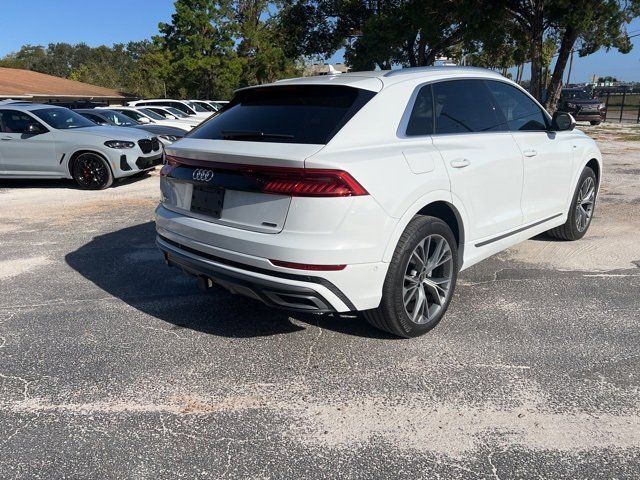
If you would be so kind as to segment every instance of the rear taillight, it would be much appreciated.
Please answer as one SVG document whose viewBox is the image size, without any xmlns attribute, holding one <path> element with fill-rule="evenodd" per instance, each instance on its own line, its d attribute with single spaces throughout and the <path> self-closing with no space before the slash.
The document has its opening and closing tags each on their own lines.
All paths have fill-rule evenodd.
<svg viewBox="0 0 640 480">
<path fill-rule="evenodd" d="M 216 171 L 233 171 L 252 179 L 259 190 L 266 193 L 305 197 L 338 197 L 368 195 L 367 191 L 347 172 L 341 170 L 325 169 L 315 169 L 280 167 L 272 167 L 256 165 L 231 164 L 182 158 L 166 155 L 166 162 L 160 175 L 168 175 L 173 169 L 182 164 L 207 168 Z"/>
<path fill-rule="evenodd" d="M 340 170 L 298 169 L 278 169 L 274 170 L 266 169 L 264 170 L 250 171 L 246 173 L 255 177 L 262 188 L 262 192 L 296 196 L 319 197 L 335 197 L 367 195 L 367 191 L 348 173 Z"/>
</svg>

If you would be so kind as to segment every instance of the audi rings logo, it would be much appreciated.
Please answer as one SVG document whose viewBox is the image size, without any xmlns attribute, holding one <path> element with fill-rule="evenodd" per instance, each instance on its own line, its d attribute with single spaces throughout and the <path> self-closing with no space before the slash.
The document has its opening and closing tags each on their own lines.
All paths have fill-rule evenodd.
<svg viewBox="0 0 640 480">
<path fill-rule="evenodd" d="M 212 180 L 214 175 L 213 171 L 206 169 L 197 169 L 193 171 L 192 177 L 194 181 L 208 182 Z"/>
</svg>

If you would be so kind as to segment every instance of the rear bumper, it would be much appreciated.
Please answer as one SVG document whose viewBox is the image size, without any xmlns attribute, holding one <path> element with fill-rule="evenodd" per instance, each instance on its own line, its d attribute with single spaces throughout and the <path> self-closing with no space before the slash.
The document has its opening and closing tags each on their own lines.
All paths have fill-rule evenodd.
<svg viewBox="0 0 640 480">
<path fill-rule="evenodd" d="M 356 309 L 349 299 L 334 285 L 324 278 L 305 275 L 297 275 L 285 274 L 239 264 L 233 261 L 198 251 L 162 236 L 158 235 L 156 241 L 159 248 L 163 251 L 167 264 L 181 269 L 186 273 L 197 277 L 202 287 L 209 288 L 217 284 L 231 292 L 259 300 L 270 306 L 306 312 L 326 312 L 351 311 Z"/>
</svg>

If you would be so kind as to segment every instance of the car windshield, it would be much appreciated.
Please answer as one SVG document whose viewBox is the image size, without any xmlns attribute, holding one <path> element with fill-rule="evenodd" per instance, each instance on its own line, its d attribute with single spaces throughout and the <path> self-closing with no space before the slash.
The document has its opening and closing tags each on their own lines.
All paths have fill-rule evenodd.
<svg viewBox="0 0 640 480">
<path fill-rule="evenodd" d="M 207 113 L 208 111 L 203 106 L 198 103 L 192 102 L 184 102 L 186 103 L 193 109 L 197 112 L 202 113 Z"/>
<path fill-rule="evenodd" d="M 142 108 L 138 110 L 145 115 L 155 120 L 163 120 L 166 119 L 162 116 L 146 108 Z"/>
<path fill-rule="evenodd" d="M 186 118 L 189 116 L 176 108 L 172 107 L 164 107 L 165 111 L 166 110 L 175 116 L 181 118 Z"/>
<path fill-rule="evenodd" d="M 368 90 L 336 85 L 297 85 L 295 86 L 278 86 L 254 88 L 240 91 L 230 104 L 220 113 L 209 120 L 191 134 L 192 138 L 233 140 L 242 141 L 290 143 L 309 144 L 326 144 L 346 123 L 353 115 L 376 94 Z"/>
<path fill-rule="evenodd" d="M 591 97 L 586 91 L 582 90 L 566 90 L 563 92 L 563 96 L 568 99 L 576 99 L 587 100 L 591 99 Z"/>
<path fill-rule="evenodd" d="M 139 123 L 131 118 L 124 115 L 119 112 L 111 110 L 102 110 L 101 114 L 108 119 L 110 123 L 120 126 L 130 126 L 139 125 Z"/>
<path fill-rule="evenodd" d="M 66 108 L 44 108 L 42 109 L 33 110 L 32 113 L 34 114 L 54 129 L 68 129 L 90 127 L 96 126 L 95 123 L 75 112 Z"/>
<path fill-rule="evenodd" d="M 198 106 L 203 108 L 205 111 L 210 112 L 215 112 L 216 110 L 213 106 L 205 102 L 192 102 L 194 103 Z"/>
</svg>

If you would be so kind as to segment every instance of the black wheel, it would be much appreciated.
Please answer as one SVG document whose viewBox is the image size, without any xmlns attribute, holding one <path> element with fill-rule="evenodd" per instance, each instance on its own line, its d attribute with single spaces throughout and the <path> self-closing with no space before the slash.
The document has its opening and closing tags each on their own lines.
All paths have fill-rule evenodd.
<svg viewBox="0 0 640 480">
<path fill-rule="evenodd" d="M 91 153 L 83 153 L 76 158 L 73 164 L 73 170 L 72 174 L 74 179 L 79 186 L 84 189 L 97 190 L 108 188 L 113 182 L 113 176 L 109 167 L 105 160 L 97 154 Z"/>
<path fill-rule="evenodd" d="M 590 167 L 586 167 L 580 177 L 572 201 L 568 215 L 567 221 L 562 225 L 546 232 L 551 236 L 563 240 L 577 240 L 583 237 L 589 228 L 595 209 L 595 204 L 597 192 L 597 179 L 595 173 Z"/>
<path fill-rule="evenodd" d="M 590 121 L 590 125 L 594 126 L 597 125 L 598 125 L 602 122 L 600 121 Z"/>
<path fill-rule="evenodd" d="M 364 316 L 374 327 L 405 338 L 419 336 L 429 331 L 441 320 L 449 305 L 455 286 L 458 270 L 458 254 L 456 240 L 449 226 L 438 218 L 427 216 L 417 216 L 409 224 L 399 240 L 389 267 L 383 288 L 381 304 L 377 309 L 365 311 Z"/>
</svg>

